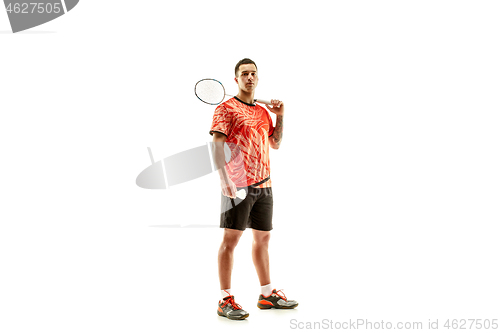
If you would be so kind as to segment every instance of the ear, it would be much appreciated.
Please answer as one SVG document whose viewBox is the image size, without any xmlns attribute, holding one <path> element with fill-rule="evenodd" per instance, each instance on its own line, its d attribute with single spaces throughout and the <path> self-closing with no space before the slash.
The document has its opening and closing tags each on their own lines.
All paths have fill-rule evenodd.
<svg viewBox="0 0 500 333">
<path fill-rule="evenodd" d="M 235 76 L 234 80 L 238 85 L 238 80 Z"/>
</svg>

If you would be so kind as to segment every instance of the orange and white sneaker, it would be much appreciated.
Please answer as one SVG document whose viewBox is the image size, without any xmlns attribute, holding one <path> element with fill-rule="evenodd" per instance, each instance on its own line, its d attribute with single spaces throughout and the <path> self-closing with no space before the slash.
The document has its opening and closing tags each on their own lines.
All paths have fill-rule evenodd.
<svg viewBox="0 0 500 333">
<path fill-rule="evenodd" d="M 221 301 L 219 301 L 217 313 L 220 316 L 226 317 L 233 320 L 241 320 L 247 318 L 249 315 L 249 313 L 242 309 L 242 307 L 234 301 L 234 297 L 235 296 L 231 295 L 226 297 Z"/>
<path fill-rule="evenodd" d="M 278 292 L 275 288 L 269 296 L 260 295 L 257 305 L 259 309 L 269 309 L 273 308 L 280 309 L 292 309 L 298 306 L 298 302 L 293 300 L 288 300 L 280 289 Z"/>
</svg>

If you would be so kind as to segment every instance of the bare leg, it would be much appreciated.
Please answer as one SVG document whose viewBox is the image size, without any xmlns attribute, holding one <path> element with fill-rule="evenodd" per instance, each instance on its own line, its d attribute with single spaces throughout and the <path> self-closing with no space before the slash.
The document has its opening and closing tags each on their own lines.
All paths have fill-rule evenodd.
<svg viewBox="0 0 500 333">
<path fill-rule="evenodd" d="M 270 231 L 253 230 L 253 234 L 252 255 L 253 260 L 257 273 L 261 286 L 266 285 L 271 283 L 270 278 L 269 256 L 268 251 L 268 246 L 270 238 Z"/>
<path fill-rule="evenodd" d="M 231 276 L 233 265 L 233 256 L 234 250 L 243 232 L 243 231 L 231 229 L 224 229 L 223 241 L 222 242 L 218 254 L 218 263 L 220 286 L 221 290 L 231 288 Z"/>
</svg>

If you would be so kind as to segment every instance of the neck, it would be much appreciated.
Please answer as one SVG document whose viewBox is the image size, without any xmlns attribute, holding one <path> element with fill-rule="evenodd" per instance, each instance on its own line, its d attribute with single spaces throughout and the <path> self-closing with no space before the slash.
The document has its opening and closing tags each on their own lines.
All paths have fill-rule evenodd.
<svg viewBox="0 0 500 333">
<path fill-rule="evenodd" d="M 254 92 L 249 93 L 242 90 L 240 90 L 238 94 L 235 96 L 237 97 L 242 101 L 248 104 L 254 104 Z"/>
</svg>

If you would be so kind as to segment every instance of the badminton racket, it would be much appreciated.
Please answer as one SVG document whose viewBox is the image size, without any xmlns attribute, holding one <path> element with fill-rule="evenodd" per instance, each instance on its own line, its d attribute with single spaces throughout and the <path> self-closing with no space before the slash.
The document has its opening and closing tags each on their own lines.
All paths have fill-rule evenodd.
<svg viewBox="0 0 500 333">
<path fill-rule="evenodd" d="M 223 101 L 226 96 L 231 97 L 235 97 L 232 95 L 226 94 L 225 89 L 222 83 L 214 79 L 202 79 L 196 83 L 195 88 L 195 95 L 203 102 L 212 105 L 217 105 L 223 102 Z M 256 99 L 253 101 L 265 104 L 272 105 L 271 101 Z"/>
</svg>

